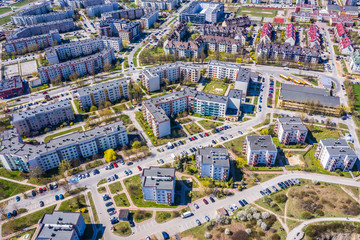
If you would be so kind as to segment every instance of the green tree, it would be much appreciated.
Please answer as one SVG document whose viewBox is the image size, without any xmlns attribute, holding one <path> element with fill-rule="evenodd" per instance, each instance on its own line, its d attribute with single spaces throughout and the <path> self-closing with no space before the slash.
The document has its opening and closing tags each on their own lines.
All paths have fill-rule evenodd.
<svg viewBox="0 0 360 240">
<path fill-rule="evenodd" d="M 132 145 L 132 149 L 136 150 L 140 148 L 141 147 L 141 143 L 138 141 L 134 141 Z"/>
<path fill-rule="evenodd" d="M 90 108 L 90 112 L 96 111 L 99 109 L 95 106 L 93 104 Z"/>
<path fill-rule="evenodd" d="M 107 149 L 104 153 L 104 157 L 105 161 L 110 162 L 116 160 L 116 151 L 115 153 L 114 149 Z"/>
<path fill-rule="evenodd" d="M 262 129 L 261 130 L 261 135 L 268 135 L 269 134 L 269 130 L 265 128 L 264 128 Z"/>
<path fill-rule="evenodd" d="M 58 168 L 59 174 L 64 175 L 66 171 L 70 170 L 71 169 L 71 165 L 69 161 L 66 161 L 65 159 L 61 161 Z"/>
</svg>

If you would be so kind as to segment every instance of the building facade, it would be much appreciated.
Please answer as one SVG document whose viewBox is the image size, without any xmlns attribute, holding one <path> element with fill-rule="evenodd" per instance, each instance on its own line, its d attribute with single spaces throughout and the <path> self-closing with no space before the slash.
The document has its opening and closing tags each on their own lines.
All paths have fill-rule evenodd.
<svg viewBox="0 0 360 240">
<path fill-rule="evenodd" d="M 79 89 L 76 94 L 79 100 L 81 108 L 88 108 L 92 106 L 98 106 L 101 102 L 105 103 L 106 101 L 115 102 L 123 98 L 128 98 L 128 83 L 130 79 L 120 79 L 112 81 L 101 83 L 91 86 Z"/>
<path fill-rule="evenodd" d="M 5 78 L 2 80 L 0 80 L 0 99 L 4 99 L 14 97 L 19 96 L 24 94 L 24 82 L 21 77 L 20 75 L 16 75 L 9 78 Z"/>
<path fill-rule="evenodd" d="M 291 23 L 287 25 L 285 35 L 285 43 L 287 43 L 291 45 L 292 46 L 294 46 L 296 42 L 296 32 L 294 24 Z"/>
<path fill-rule="evenodd" d="M 166 55 L 170 55 L 168 54 L 179 56 L 177 57 L 190 58 L 199 58 L 201 57 L 201 53 L 205 51 L 205 45 L 202 41 L 201 38 L 197 38 L 195 41 L 183 42 L 182 41 L 166 40 L 164 43 L 163 48 Z"/>
<path fill-rule="evenodd" d="M 260 43 L 270 43 L 272 41 L 272 37 L 273 27 L 271 23 L 270 22 L 263 24 L 262 30 L 260 36 Z"/>
<path fill-rule="evenodd" d="M 304 123 L 302 121 L 299 117 L 285 117 L 281 118 L 278 118 L 276 122 L 275 121 L 274 133 L 277 134 L 280 143 L 287 145 L 288 144 L 303 144 L 305 141 L 307 136 L 308 130 Z"/>
<path fill-rule="evenodd" d="M 177 0 L 138 0 L 138 5 L 140 5 L 142 7 L 151 8 L 164 11 L 165 10 L 170 10 L 168 11 L 175 10 L 179 3 L 179 1 Z"/>
<path fill-rule="evenodd" d="M 141 175 L 141 185 L 144 199 L 148 201 L 156 201 L 156 203 L 163 204 L 173 205 L 175 200 L 175 168 L 167 168 L 155 167 L 151 166 L 150 168 L 144 168 Z"/>
<path fill-rule="evenodd" d="M 315 46 L 320 46 L 321 42 L 319 27 L 316 25 L 312 25 L 309 29 L 307 34 L 308 38 L 307 37 L 308 45 L 311 48 Z"/>
<path fill-rule="evenodd" d="M 107 19 L 105 20 L 100 20 L 98 23 L 98 32 L 100 36 L 113 37 L 118 37 L 129 42 L 131 42 L 141 34 L 142 30 L 141 23 L 136 21 L 132 21 L 120 19 Z"/>
<path fill-rule="evenodd" d="M 234 54 L 238 53 L 242 48 L 242 39 L 235 39 L 228 37 L 215 36 L 209 35 L 205 35 L 207 36 L 201 36 L 202 41 L 205 45 L 207 50 L 213 51 L 224 52 Z"/>
<path fill-rule="evenodd" d="M 220 148 L 207 147 L 199 149 L 196 158 L 196 163 L 199 170 L 199 177 L 207 177 L 211 178 L 215 180 L 222 180 L 227 181 L 229 177 L 230 169 L 230 159 L 228 151 L 226 148 Z"/>
<path fill-rule="evenodd" d="M 352 53 L 349 60 L 349 65 L 352 71 L 355 72 L 360 72 L 360 51 L 356 51 Z"/>
<path fill-rule="evenodd" d="M 354 150 L 351 148 L 345 139 L 322 139 L 319 143 L 314 156 L 318 159 L 325 170 L 334 171 L 337 169 L 344 171 L 351 171 L 358 158 L 358 157 Z"/>
<path fill-rule="evenodd" d="M 142 25 L 143 23 L 143 28 L 148 29 L 152 27 L 153 27 L 154 24 L 158 19 L 159 12 L 157 10 L 153 10 L 155 11 L 149 12 L 142 17 L 141 19 Z"/>
<path fill-rule="evenodd" d="M 199 2 L 195 1 L 190 3 L 190 4 L 185 10 L 180 13 L 180 21 L 189 22 L 196 24 L 214 23 L 215 24 L 219 22 L 222 17 L 223 19 L 224 13 L 224 4 L 222 3 L 210 2 Z"/>
<path fill-rule="evenodd" d="M 55 126 L 64 122 L 69 122 L 75 119 L 70 101 L 60 101 L 44 106 L 40 106 L 36 108 L 21 112 L 17 112 L 12 115 L 12 123 L 13 127 L 17 128 L 21 135 L 28 135 L 34 131 L 38 131 L 44 128 L 49 127 Z"/>
<path fill-rule="evenodd" d="M 114 149 L 123 145 L 128 144 L 128 135 L 125 127 L 122 122 L 117 122 L 115 123 L 98 127 L 82 132 L 77 132 L 55 138 L 46 143 L 35 145 L 24 143 L 23 142 L 19 133 L 16 128 L 11 129 L 4 131 L 0 134 L 1 140 L 0 160 L 4 168 L 8 170 L 18 170 L 24 172 L 29 172 L 30 168 L 36 167 L 40 167 L 42 171 L 46 171 L 58 167 L 62 160 L 70 161 L 81 158 L 88 158 L 95 154 L 100 153 L 108 149 Z"/>
<path fill-rule="evenodd" d="M 227 62 L 223 62 L 216 60 L 212 60 L 209 62 L 208 69 L 208 77 L 222 80 L 226 78 L 230 80 L 231 81 L 235 81 L 237 77 L 238 73 L 240 69 L 240 64 Z"/>
<path fill-rule="evenodd" d="M 90 6 L 86 8 L 88 16 L 91 17 L 101 17 L 101 13 L 102 14 L 106 12 L 109 12 L 114 11 L 119 9 L 119 7 L 118 3 L 114 2 L 113 3 L 98 5 Z"/>
<path fill-rule="evenodd" d="M 247 136 L 244 142 L 243 149 L 243 154 L 245 154 L 247 158 L 247 164 L 255 166 L 259 164 L 269 166 L 273 166 L 275 163 L 277 155 L 277 149 L 275 145 L 272 140 L 271 136 L 269 135 L 249 135 L 251 136 Z"/>
</svg>

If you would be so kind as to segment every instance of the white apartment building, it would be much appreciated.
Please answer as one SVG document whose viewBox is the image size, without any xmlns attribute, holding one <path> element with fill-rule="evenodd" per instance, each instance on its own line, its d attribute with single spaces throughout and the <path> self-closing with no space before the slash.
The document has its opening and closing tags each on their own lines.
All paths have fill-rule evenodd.
<svg viewBox="0 0 360 240">
<path fill-rule="evenodd" d="M 96 17 L 94 16 L 100 17 L 101 15 L 102 13 L 114 11 L 119 9 L 119 7 L 118 3 L 114 2 L 113 3 L 97 5 L 87 7 L 86 10 L 89 17 Z M 99 15 L 100 13 L 100 16 Z"/>
<path fill-rule="evenodd" d="M 358 158 L 356 152 L 351 148 L 345 139 L 322 139 L 319 143 L 314 156 L 318 159 L 325 170 L 334 171 L 337 169 L 344 171 L 351 171 Z"/>
<path fill-rule="evenodd" d="M 197 154 L 196 161 L 199 172 L 200 177 L 209 177 L 215 180 L 228 180 L 229 176 L 230 168 L 230 160 L 228 150 L 224 148 L 204 147 L 199 149 Z"/>
<path fill-rule="evenodd" d="M 215 60 L 211 60 L 209 63 L 208 68 L 208 77 L 222 80 L 227 77 L 230 81 L 235 81 L 237 77 L 238 73 L 240 69 L 240 64 L 235 63 L 223 62 Z"/>
<path fill-rule="evenodd" d="M 150 29 L 158 19 L 159 12 L 157 10 L 153 10 L 155 11 L 149 12 L 142 17 L 141 19 L 143 26 L 144 29 Z"/>
<path fill-rule="evenodd" d="M 119 79 L 113 81 L 101 83 L 91 86 L 79 89 L 76 94 L 80 102 L 80 106 L 83 108 L 88 108 L 92 106 L 98 106 L 102 102 L 110 101 L 111 102 L 115 102 L 123 98 L 128 98 L 128 83 L 131 79 Z"/>
<path fill-rule="evenodd" d="M 360 51 L 356 51 L 352 53 L 349 60 L 349 65 L 352 71 L 355 72 L 360 72 Z"/>
<path fill-rule="evenodd" d="M 123 145 L 128 144 L 128 137 L 126 129 L 122 122 L 117 122 L 115 123 L 98 127 L 82 132 L 77 132 L 55 138 L 46 143 L 35 145 L 23 143 L 20 135 L 16 128 L 11 129 L 4 131 L 0 134 L 1 140 L 0 160 L 5 169 L 14 171 L 17 170 L 24 172 L 29 172 L 30 167 L 39 167 L 44 171 L 46 171 L 58 167 L 60 162 L 63 160 L 70 161 L 80 158 L 87 158 L 93 155 L 104 151 L 110 148 L 114 149 Z"/>
<path fill-rule="evenodd" d="M 141 185 L 144 199 L 148 201 L 156 201 L 157 203 L 164 204 L 172 205 L 175 200 L 175 168 L 167 168 L 155 167 L 151 166 L 150 168 L 144 168 L 141 175 Z"/>
<path fill-rule="evenodd" d="M 277 155 L 277 149 L 275 145 L 272 140 L 271 136 L 269 135 L 249 135 L 251 136 L 247 136 L 244 142 L 243 149 L 243 154 L 245 154 L 247 158 L 247 163 L 254 166 L 259 164 L 269 166 L 273 166 L 275 163 Z"/>
<path fill-rule="evenodd" d="M 21 112 L 17 112 L 12 115 L 12 122 L 13 127 L 17 128 L 21 135 L 30 135 L 32 131 L 37 131 L 47 127 L 55 126 L 65 122 L 73 121 L 75 119 L 70 101 L 59 101 L 52 104 L 47 105 L 43 106 Z"/>
<path fill-rule="evenodd" d="M 275 123 L 274 131 L 277 135 L 280 143 L 285 144 L 303 144 L 305 141 L 307 136 L 308 130 L 304 123 L 302 122 L 301 118 L 297 117 L 285 117 L 281 118 L 278 118 L 276 122 Z"/>
<path fill-rule="evenodd" d="M 180 80 L 182 78 L 187 81 L 192 82 L 198 82 L 201 77 L 200 68 L 199 66 L 194 64 L 181 62 L 172 63 L 166 64 L 143 70 L 142 79 L 142 85 L 150 92 L 156 91 L 160 90 L 160 85 L 164 83 L 163 79 L 166 78 L 171 82 Z"/>
<path fill-rule="evenodd" d="M 160 10 L 170 10 L 170 11 L 175 9 L 179 2 L 178 0 L 137 0 L 137 5 L 140 5 L 141 7 L 152 8 Z"/>
</svg>

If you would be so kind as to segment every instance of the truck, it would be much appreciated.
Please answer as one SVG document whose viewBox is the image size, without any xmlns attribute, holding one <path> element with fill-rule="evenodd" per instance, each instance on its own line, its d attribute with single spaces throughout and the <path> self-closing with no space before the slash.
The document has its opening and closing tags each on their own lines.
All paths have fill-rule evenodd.
<svg viewBox="0 0 360 240">
<path fill-rule="evenodd" d="M 191 216 L 194 214 L 190 211 L 186 211 L 188 212 L 185 212 L 182 214 L 181 215 L 182 218 L 186 218 Z"/>
</svg>

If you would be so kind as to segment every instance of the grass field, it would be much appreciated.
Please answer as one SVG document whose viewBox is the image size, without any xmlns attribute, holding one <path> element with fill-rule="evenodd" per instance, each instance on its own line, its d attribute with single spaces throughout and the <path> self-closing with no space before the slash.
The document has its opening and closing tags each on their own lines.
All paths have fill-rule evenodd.
<svg viewBox="0 0 360 240">
<path fill-rule="evenodd" d="M 182 126 L 188 131 L 190 135 L 193 135 L 199 133 L 203 131 L 201 127 L 195 123 L 190 123 Z"/>
<path fill-rule="evenodd" d="M 33 189 L 33 187 L 27 185 L 23 185 L 5 180 L 1 179 L 0 180 L 0 200 L 6 199 L 7 198 L 18 194 L 29 190 Z"/>
<path fill-rule="evenodd" d="M 0 18 L 0 25 L 2 25 L 11 21 L 11 16 L 10 15 Z"/>
<path fill-rule="evenodd" d="M 22 0 L 22 1 L 12 4 L 12 6 L 16 7 L 20 7 L 33 2 L 35 2 L 38 0 Z"/>
<path fill-rule="evenodd" d="M 115 182 L 113 183 L 108 185 L 109 188 L 111 193 L 114 194 L 118 192 L 122 191 L 122 186 L 120 182 Z"/>
<path fill-rule="evenodd" d="M 128 222 L 120 222 L 115 225 L 114 224 L 114 229 L 113 233 L 120 236 L 124 237 L 129 236 L 132 232 L 132 231 Z"/>
<path fill-rule="evenodd" d="M 19 171 L 9 171 L 4 168 L 0 168 L 0 176 L 11 179 L 16 180 L 21 180 L 19 181 L 25 180 L 25 178 L 21 176 L 21 172 Z"/>
<path fill-rule="evenodd" d="M 277 13 L 277 11 L 276 10 L 268 9 L 253 8 L 247 7 L 241 7 L 237 14 L 239 16 L 245 15 L 249 15 L 257 17 L 275 17 Z"/>
<path fill-rule="evenodd" d="M 50 135 L 46 137 L 45 136 L 44 142 L 46 143 L 53 139 L 53 138 L 61 136 L 67 134 L 78 131 L 81 132 L 83 131 L 82 127 L 78 127 L 70 129 L 60 132 L 56 133 L 57 134 Z"/>
<path fill-rule="evenodd" d="M 327 129 L 324 127 L 314 125 L 309 127 L 309 135 L 308 137 L 313 141 L 318 143 L 321 139 L 332 138 L 340 138 L 340 133 L 342 133 L 338 130 L 332 129 Z"/>
<path fill-rule="evenodd" d="M 219 127 L 223 125 L 223 123 L 219 122 L 212 121 L 208 120 L 202 120 L 198 121 L 198 125 L 199 123 L 203 128 L 207 130 L 211 130 L 215 128 Z"/>
<path fill-rule="evenodd" d="M 133 218 L 136 223 L 140 223 L 149 219 L 152 218 L 153 214 L 153 212 L 151 211 L 137 210 L 135 211 L 131 211 L 133 214 Z"/>
<path fill-rule="evenodd" d="M 228 84 L 221 82 L 216 81 L 212 81 L 208 83 L 207 83 L 203 90 L 203 92 L 213 94 L 220 95 L 224 95 L 228 87 Z"/>
<path fill-rule="evenodd" d="M 172 219 L 180 216 L 180 213 L 179 213 L 175 211 L 156 211 L 155 219 L 157 223 L 163 223 Z"/>
<path fill-rule="evenodd" d="M 98 216 L 94 203 L 91 193 L 91 192 L 86 193 L 88 194 L 88 196 L 90 204 L 94 218 L 95 223 L 98 224 L 99 224 L 99 220 Z"/>
<path fill-rule="evenodd" d="M 2 236 L 6 236 L 10 234 L 24 229 L 33 225 L 37 224 L 40 219 L 42 218 L 45 213 L 50 213 L 55 209 L 56 205 L 51 206 L 30 214 L 11 220 L 7 222 L 2 225 Z"/>
<path fill-rule="evenodd" d="M 0 15 L 8 12 L 11 11 L 11 8 L 0 8 Z"/>
<path fill-rule="evenodd" d="M 114 198 L 114 201 L 117 207 L 126 207 L 130 206 L 129 200 L 128 199 L 125 193 L 121 193 L 121 194 L 116 195 L 112 198 Z"/>
</svg>

